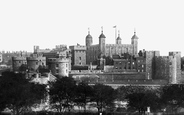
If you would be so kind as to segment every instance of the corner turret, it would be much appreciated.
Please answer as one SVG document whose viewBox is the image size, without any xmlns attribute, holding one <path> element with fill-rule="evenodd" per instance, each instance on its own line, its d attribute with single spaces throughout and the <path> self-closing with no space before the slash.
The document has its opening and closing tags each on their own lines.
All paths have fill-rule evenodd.
<svg viewBox="0 0 184 115">
<path fill-rule="evenodd" d="M 100 52 L 98 53 L 103 53 L 101 54 L 105 55 L 105 46 L 106 48 L 105 43 L 105 38 L 106 38 L 104 34 L 103 33 L 103 26 L 102 28 L 101 35 L 99 37 L 99 50 Z"/>
<path fill-rule="evenodd" d="M 133 55 L 137 55 L 138 53 L 138 39 L 139 39 L 136 35 L 136 31 L 134 31 L 134 34 L 131 39 L 131 43 L 133 46 Z"/>
<path fill-rule="evenodd" d="M 91 46 L 93 42 L 92 37 L 90 34 L 90 31 L 88 27 L 88 35 L 86 37 L 86 47 L 87 47 Z"/>
<path fill-rule="evenodd" d="M 121 40 L 122 40 L 120 37 L 120 32 L 118 30 L 118 36 L 116 40 L 116 44 L 121 44 Z"/>
</svg>

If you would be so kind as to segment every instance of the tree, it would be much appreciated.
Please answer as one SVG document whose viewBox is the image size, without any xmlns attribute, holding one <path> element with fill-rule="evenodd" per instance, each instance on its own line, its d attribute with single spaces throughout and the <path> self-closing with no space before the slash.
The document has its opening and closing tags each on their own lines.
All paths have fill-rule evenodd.
<svg viewBox="0 0 184 115">
<path fill-rule="evenodd" d="M 145 111 L 148 108 L 146 107 L 150 107 L 152 111 L 154 111 L 158 109 L 160 109 L 160 102 L 159 104 L 160 96 L 160 88 L 147 86 L 123 86 L 116 89 L 117 91 L 117 100 L 120 101 L 126 101 L 128 104 L 128 109 L 134 110 L 134 111 L 138 110 L 140 113 Z"/>
<path fill-rule="evenodd" d="M 71 108 L 75 98 L 76 94 L 75 92 L 76 88 L 76 83 L 73 78 L 67 77 L 61 77 L 63 78 L 59 78 L 54 82 L 50 82 L 50 88 L 49 92 L 50 98 L 50 103 L 51 103 L 53 107 L 57 108 L 58 112 L 60 112 L 64 109 L 68 108 L 69 112 Z"/>
<path fill-rule="evenodd" d="M 22 64 L 19 68 L 19 72 L 26 72 L 28 69 L 26 64 Z"/>
<path fill-rule="evenodd" d="M 112 107 L 113 105 L 113 103 L 115 99 L 115 91 L 112 87 L 101 84 L 95 84 L 93 87 L 93 91 L 94 89 L 93 94 L 94 92 L 92 99 L 92 101 L 96 102 L 96 106 L 98 110 L 99 113 L 100 111 L 103 112 L 103 109 L 108 107 Z"/>
<path fill-rule="evenodd" d="M 41 72 L 41 74 L 50 72 L 50 70 L 44 65 L 39 65 L 38 69 L 37 70 L 40 74 Z"/>
<path fill-rule="evenodd" d="M 89 83 L 82 81 L 84 82 L 80 82 L 77 86 L 77 94 L 76 92 L 77 98 L 76 96 L 75 103 L 76 101 L 77 105 L 85 107 L 84 108 L 84 112 L 86 112 L 86 104 L 91 101 L 91 96 L 93 93 L 92 87 L 87 84 Z"/>
<path fill-rule="evenodd" d="M 162 105 L 166 107 L 166 106 L 173 109 L 171 110 L 174 111 L 178 108 L 181 107 L 183 107 L 184 103 L 184 85 L 182 84 L 171 84 L 173 85 L 168 85 L 163 87 L 162 92 L 161 99 Z"/>
<path fill-rule="evenodd" d="M 114 63 L 113 59 L 109 56 L 106 57 L 105 55 L 104 57 L 106 61 L 106 65 L 114 65 Z"/>
<path fill-rule="evenodd" d="M 1 102 L 4 104 L 0 106 L 4 108 L 6 107 L 13 111 L 13 115 L 14 114 L 18 115 L 31 107 L 36 104 L 39 104 L 42 98 L 43 99 L 44 97 L 46 92 L 46 88 L 45 85 L 37 84 L 30 81 L 30 79 L 26 79 L 25 75 L 21 73 L 7 72 L 3 72 L 1 77 L 0 78 L 0 87 L 1 93 L 0 98 L 1 96 Z"/>
<path fill-rule="evenodd" d="M 138 110 L 140 115 L 142 111 L 143 113 L 146 111 L 147 107 L 149 107 L 154 110 L 158 108 L 155 107 L 158 107 L 159 103 L 159 94 L 158 96 L 156 90 L 150 89 L 148 88 L 150 87 L 134 87 L 135 89 L 128 93 L 127 94 L 125 98 L 126 100 L 127 98 L 128 103 L 128 107 L 133 108 L 131 109 Z"/>
</svg>

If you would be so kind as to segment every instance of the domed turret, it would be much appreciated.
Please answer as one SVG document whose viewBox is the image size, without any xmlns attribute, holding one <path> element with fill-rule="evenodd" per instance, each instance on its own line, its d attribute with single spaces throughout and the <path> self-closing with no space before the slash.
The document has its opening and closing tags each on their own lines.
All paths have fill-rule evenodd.
<svg viewBox="0 0 184 115">
<path fill-rule="evenodd" d="M 91 46 L 93 41 L 92 40 L 92 36 L 90 34 L 89 27 L 88 30 L 88 35 L 86 37 L 86 45 L 87 47 Z"/>
<path fill-rule="evenodd" d="M 120 32 L 118 30 L 118 36 L 116 40 L 116 44 L 121 44 L 121 40 L 122 40 L 120 37 Z"/>
<path fill-rule="evenodd" d="M 103 26 L 102 28 L 101 35 L 99 37 L 99 50 L 104 56 L 105 54 L 105 46 L 106 48 L 105 42 L 105 38 L 106 38 L 104 34 L 103 33 Z"/>
<path fill-rule="evenodd" d="M 101 38 L 106 38 L 104 34 L 103 33 L 103 29 L 102 32 L 100 36 L 98 37 Z"/>
<path fill-rule="evenodd" d="M 134 34 L 131 39 L 140 39 L 136 36 L 136 32 L 134 30 Z"/>
<path fill-rule="evenodd" d="M 136 35 L 136 33 L 134 29 L 134 34 L 131 39 L 131 43 L 133 46 L 133 55 L 137 55 L 138 53 L 138 39 L 139 39 Z"/>
</svg>

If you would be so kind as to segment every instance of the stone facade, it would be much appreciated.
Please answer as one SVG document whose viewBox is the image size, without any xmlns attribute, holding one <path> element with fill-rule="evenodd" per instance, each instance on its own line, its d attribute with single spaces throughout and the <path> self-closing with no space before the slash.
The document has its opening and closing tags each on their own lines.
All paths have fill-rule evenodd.
<svg viewBox="0 0 184 115">
<path fill-rule="evenodd" d="M 63 48 L 65 49 L 61 48 L 57 48 L 56 46 L 56 49 L 55 49 L 50 52 L 43 53 L 43 56 L 46 57 L 46 65 L 48 65 L 49 59 L 52 58 L 59 58 L 66 57 L 69 61 L 69 70 L 71 70 L 71 50 L 69 49 Z"/>
<path fill-rule="evenodd" d="M 48 61 L 48 68 L 51 70 L 52 74 L 60 77 L 68 76 L 70 70 L 69 67 L 70 63 L 69 65 L 69 59 L 65 57 L 61 58 L 49 58 Z"/>
<path fill-rule="evenodd" d="M 0 63 L 3 62 L 3 56 L 0 52 Z"/>
<path fill-rule="evenodd" d="M 34 50 L 33 48 L 34 53 L 44 53 L 52 51 L 49 49 L 40 49 L 40 47 L 38 46 L 34 46 Z"/>
<path fill-rule="evenodd" d="M 159 79 L 166 80 L 171 84 L 175 84 L 183 82 L 183 78 L 181 78 L 181 53 L 179 52 L 169 52 L 169 56 L 154 56 L 152 63 L 152 79 Z"/>
<path fill-rule="evenodd" d="M 141 57 L 136 57 L 136 62 L 135 63 L 137 72 L 146 72 L 146 60 L 144 56 L 139 56 Z"/>
<path fill-rule="evenodd" d="M 173 84 L 180 83 L 182 82 L 181 73 L 181 52 L 169 52 L 170 62 L 170 78 L 169 82 Z"/>
<path fill-rule="evenodd" d="M 160 56 L 160 52 L 158 51 L 145 51 L 144 53 L 146 60 L 146 75 L 147 79 L 152 79 L 155 74 L 155 58 L 156 56 Z"/>
<path fill-rule="evenodd" d="M 155 59 L 155 76 L 154 74 L 153 79 L 164 79 L 169 80 L 170 70 L 170 64 L 171 58 L 170 60 L 169 56 L 156 56 Z"/>
<path fill-rule="evenodd" d="M 19 68 L 24 64 L 27 69 L 27 70 L 31 70 L 34 71 L 38 70 L 39 66 L 42 66 L 47 69 L 47 68 L 51 70 L 52 74 L 60 76 L 68 76 L 68 74 L 71 69 L 71 54 L 70 49 L 67 49 L 66 45 L 58 45 L 57 47 L 52 50 L 48 52 L 47 51 L 45 52 L 42 50 L 35 50 L 40 48 L 36 46 L 34 46 L 35 49 L 34 53 L 28 56 L 22 56 L 22 55 L 15 57 L 12 58 L 13 71 L 19 71 Z"/>
<path fill-rule="evenodd" d="M 86 48 L 87 46 L 86 55 L 86 63 L 89 64 L 91 63 L 89 62 L 95 62 L 93 61 L 97 60 L 99 55 L 102 54 L 107 57 L 108 56 L 112 57 L 114 55 L 120 55 L 124 53 L 128 53 L 132 55 L 137 55 L 138 47 L 138 36 L 137 38 L 135 31 L 134 34 L 131 39 L 131 44 L 121 44 L 121 40 L 120 35 L 118 37 L 116 41 L 116 44 L 106 44 L 105 40 L 106 38 L 103 32 L 103 30 L 101 34 L 99 37 L 99 44 L 93 45 L 92 44 L 92 37 L 88 32 L 88 35 L 86 37 Z"/>
<path fill-rule="evenodd" d="M 16 57 L 12 57 L 12 67 L 14 72 L 18 72 L 20 67 L 23 65 L 26 65 L 27 63 L 26 57 L 24 56 L 18 56 Z"/>
<path fill-rule="evenodd" d="M 137 72 L 136 65 L 136 60 L 132 58 L 128 59 L 114 59 L 114 70 L 118 72 L 128 72 L 126 71 L 132 72 L 130 71 L 134 72 Z"/>
<path fill-rule="evenodd" d="M 36 71 L 39 67 L 40 66 L 44 66 L 42 67 L 46 66 L 46 57 L 42 57 L 44 56 L 41 54 L 33 54 L 29 57 L 27 57 L 27 65 L 28 69 L 30 69 L 34 71 Z"/>
<path fill-rule="evenodd" d="M 68 47 L 70 48 L 72 57 L 71 58 L 71 65 L 74 66 L 79 66 L 86 65 L 86 46 L 76 45 Z"/>
</svg>

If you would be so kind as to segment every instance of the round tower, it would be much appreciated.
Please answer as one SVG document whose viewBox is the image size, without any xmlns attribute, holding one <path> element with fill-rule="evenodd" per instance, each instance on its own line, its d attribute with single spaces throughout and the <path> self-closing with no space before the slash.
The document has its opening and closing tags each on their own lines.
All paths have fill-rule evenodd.
<svg viewBox="0 0 184 115">
<path fill-rule="evenodd" d="M 33 54 L 29 57 L 27 57 L 27 66 L 30 70 L 35 71 L 40 67 L 38 66 L 46 66 L 46 57 L 42 57 L 42 55 L 37 54 Z"/>
<path fill-rule="evenodd" d="M 90 31 L 88 27 L 88 35 L 86 37 L 86 46 L 87 48 L 92 45 L 93 42 L 92 37 L 90 34 Z"/>
<path fill-rule="evenodd" d="M 105 55 L 105 46 L 106 48 L 105 43 L 105 38 L 106 38 L 104 34 L 103 33 L 103 26 L 102 28 L 101 35 L 99 37 L 99 54 Z"/>
<path fill-rule="evenodd" d="M 134 34 L 131 39 L 131 43 L 133 46 L 133 55 L 137 55 L 138 53 L 138 37 L 136 36 L 136 32 L 134 30 Z"/>
<path fill-rule="evenodd" d="M 19 57 L 12 57 L 12 64 L 13 70 L 14 72 L 18 72 L 20 68 L 22 65 L 26 65 L 27 64 L 26 57 L 22 56 L 17 56 Z"/>
<path fill-rule="evenodd" d="M 60 77 L 68 76 L 70 68 L 69 69 L 69 64 L 70 60 L 67 58 L 49 58 L 48 61 L 48 66 L 51 71 L 53 75 L 56 75 Z"/>
<path fill-rule="evenodd" d="M 118 30 L 118 36 L 116 40 L 116 44 L 121 44 L 121 40 L 122 40 L 120 37 L 120 32 Z"/>
</svg>

